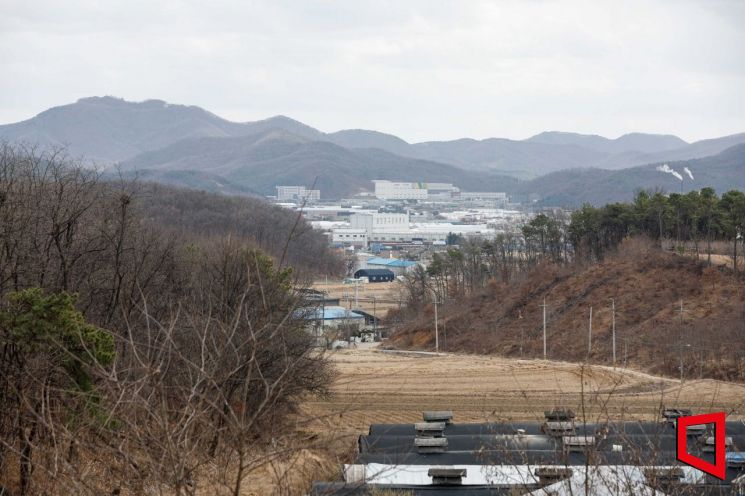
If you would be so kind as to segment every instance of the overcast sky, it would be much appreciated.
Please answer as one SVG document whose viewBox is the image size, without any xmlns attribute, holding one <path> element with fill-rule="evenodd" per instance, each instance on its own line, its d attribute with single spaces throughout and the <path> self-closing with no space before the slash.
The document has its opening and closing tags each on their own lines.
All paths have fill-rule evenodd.
<svg viewBox="0 0 745 496">
<path fill-rule="evenodd" d="M 369 128 L 392 133 L 410 141 L 495 136 L 521 139 L 547 129 L 617 136 L 634 131 L 677 134 L 688 141 L 745 131 L 745 1 L 544 2 L 530 1 L 345 0 L 336 2 L 291 1 L 87 0 L 0 0 L 0 124 L 24 120 L 47 108 L 95 95 L 111 95 L 133 100 L 156 98 L 178 103 L 199 105 L 230 120 L 249 121 L 282 113 L 327 132 L 345 128 Z"/>
</svg>

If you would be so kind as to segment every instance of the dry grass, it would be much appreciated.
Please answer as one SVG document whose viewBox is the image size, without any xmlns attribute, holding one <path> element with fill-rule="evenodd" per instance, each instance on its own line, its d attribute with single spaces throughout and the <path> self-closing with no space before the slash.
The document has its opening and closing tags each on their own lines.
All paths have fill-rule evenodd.
<svg viewBox="0 0 745 496">
<path fill-rule="evenodd" d="M 543 419 L 543 411 L 556 406 L 570 407 L 591 421 L 610 419 L 656 419 L 661 405 L 685 405 L 697 412 L 726 411 L 732 419 L 745 417 L 745 385 L 707 379 L 681 382 L 636 371 L 553 361 L 525 360 L 491 356 L 455 354 L 432 355 L 387 352 L 372 348 L 336 351 L 330 356 L 339 373 L 333 387 L 333 394 L 325 400 L 310 399 L 305 402 L 297 419 L 297 452 L 262 469 L 249 476 L 243 495 L 302 494 L 314 480 L 339 480 L 342 464 L 354 461 L 357 436 L 366 433 L 371 423 L 409 423 L 421 420 L 422 410 L 453 409 L 456 422 L 470 422 Z"/>
<path fill-rule="evenodd" d="M 346 307 L 351 303 L 355 308 L 359 308 L 372 313 L 374 308 L 382 319 L 387 310 L 400 308 L 404 301 L 402 292 L 403 288 L 401 283 L 397 280 L 392 282 L 370 283 L 359 284 L 355 294 L 355 284 L 344 284 L 330 280 L 328 284 L 324 281 L 319 281 L 314 284 L 313 288 L 319 290 L 328 292 L 331 297 L 338 298 L 342 300 L 340 304 Z M 373 298 L 378 300 L 374 305 L 372 301 L 367 301 Z M 356 293 L 358 305 L 354 304 L 355 300 Z"/>
<path fill-rule="evenodd" d="M 689 406 L 697 411 L 726 411 L 735 418 L 745 414 L 745 385 L 707 379 L 681 382 L 635 371 L 599 366 L 537 360 L 521 360 L 490 356 L 447 354 L 441 356 L 385 353 L 373 350 L 346 350 L 335 353 L 332 358 L 340 374 L 334 386 L 334 395 L 329 401 L 307 401 L 304 406 L 306 414 L 319 418 L 314 425 L 319 432 L 329 429 L 354 435 L 366 432 L 371 423 L 403 423 L 419 421 L 423 410 L 452 409 L 458 422 L 542 419 L 544 410 L 557 406 L 567 406 L 581 412 L 584 406 L 588 421 L 595 418 L 657 419 L 661 404 L 677 404 Z"/>
<path fill-rule="evenodd" d="M 538 360 L 522 360 L 491 356 L 454 354 L 430 355 L 385 352 L 374 349 L 336 351 L 331 357 L 339 372 L 332 397 L 325 401 L 310 400 L 303 405 L 303 415 L 315 419 L 303 428 L 320 436 L 331 436 L 344 453 L 335 455 L 335 461 L 349 463 L 353 458 L 357 435 L 366 433 L 371 423 L 410 423 L 421 420 L 422 410 L 453 409 L 456 422 L 471 422 L 543 419 L 543 411 L 558 406 L 570 407 L 591 422 L 612 419 L 657 419 L 661 405 L 685 405 L 697 412 L 726 411 L 732 419 L 745 417 L 745 385 L 708 379 L 683 382 L 620 368 Z M 306 484 L 319 479 L 333 480 L 340 475 L 338 465 L 335 473 L 326 471 L 307 479 Z"/>
<path fill-rule="evenodd" d="M 610 299 L 615 298 L 618 363 L 653 372 L 678 376 L 682 348 L 685 376 L 745 380 L 744 348 L 741 338 L 745 330 L 745 286 L 727 268 L 709 267 L 693 258 L 673 255 L 640 243 L 622 247 L 622 253 L 601 263 L 582 267 L 543 266 L 510 285 L 492 284 L 474 296 L 442 306 L 440 317 L 440 348 L 447 350 L 535 358 L 542 357 L 542 301 L 547 303 L 548 357 L 562 360 L 581 361 L 586 359 L 589 310 L 593 306 L 593 346 L 590 358 L 595 363 L 611 363 L 612 352 Z M 434 349 L 432 309 L 425 308 L 420 319 L 407 324 L 392 340 L 401 349 Z M 683 324 L 679 312 L 681 299 L 684 307 Z"/>
</svg>

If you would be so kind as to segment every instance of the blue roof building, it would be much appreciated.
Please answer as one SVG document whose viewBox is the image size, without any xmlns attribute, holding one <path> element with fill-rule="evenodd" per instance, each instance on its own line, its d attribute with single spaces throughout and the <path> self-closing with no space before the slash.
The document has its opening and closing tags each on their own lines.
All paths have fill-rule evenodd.
<svg viewBox="0 0 745 496">
<path fill-rule="evenodd" d="M 364 315 L 359 314 L 340 306 L 319 306 L 312 308 L 304 308 L 298 310 L 298 315 L 308 320 L 322 320 L 326 321 L 341 320 L 349 320 L 360 319 L 361 323 L 365 319 Z"/>
<path fill-rule="evenodd" d="M 367 260 L 367 265 L 370 266 L 374 265 L 377 266 L 384 266 L 389 268 L 393 267 L 400 268 L 408 268 L 417 264 L 413 261 L 394 259 L 384 258 L 378 257 L 374 257 Z"/>
</svg>

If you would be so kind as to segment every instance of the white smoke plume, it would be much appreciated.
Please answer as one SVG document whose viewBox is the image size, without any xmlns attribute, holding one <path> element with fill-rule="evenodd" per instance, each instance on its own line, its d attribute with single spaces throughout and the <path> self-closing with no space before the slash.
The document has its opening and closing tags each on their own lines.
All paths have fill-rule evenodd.
<svg viewBox="0 0 745 496">
<path fill-rule="evenodd" d="M 674 169 L 670 168 L 668 164 L 664 164 L 656 167 L 656 170 L 662 172 L 670 174 L 677 178 L 678 180 L 682 181 L 683 179 L 682 175 L 676 171 Z"/>
<path fill-rule="evenodd" d="M 694 180 L 694 177 L 691 171 L 688 167 L 684 167 L 684 172 L 688 175 L 691 180 Z"/>
</svg>

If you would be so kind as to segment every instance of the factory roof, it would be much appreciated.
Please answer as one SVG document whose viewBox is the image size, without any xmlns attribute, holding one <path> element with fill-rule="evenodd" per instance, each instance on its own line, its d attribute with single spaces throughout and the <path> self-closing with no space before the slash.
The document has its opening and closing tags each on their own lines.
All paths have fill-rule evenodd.
<svg viewBox="0 0 745 496">
<path fill-rule="evenodd" d="M 344 467 L 345 483 L 321 483 L 314 485 L 313 494 L 374 494 L 377 487 L 394 494 L 432 494 L 475 495 L 481 494 L 564 495 L 599 495 L 632 494 L 640 496 L 657 496 L 669 494 L 730 494 L 735 479 L 742 474 L 739 462 L 745 452 L 745 423 L 726 422 L 728 461 L 725 480 L 715 479 L 677 460 L 676 427 L 669 417 L 662 421 L 586 423 L 578 420 L 570 410 L 556 409 L 545 413 L 545 421 L 502 423 L 460 424 L 449 422 L 427 422 L 427 411 L 421 424 L 373 424 L 368 434 L 359 437 L 357 461 Z M 714 463 L 714 454 L 706 442 L 711 433 L 688 431 L 688 451 L 708 463 Z M 552 430 L 552 424 L 568 425 L 572 433 Z"/>
<path fill-rule="evenodd" d="M 396 259 L 388 258 L 374 257 L 367 260 L 367 265 L 373 265 L 391 267 L 410 267 L 416 265 L 416 262 L 412 261 Z"/>
<path fill-rule="evenodd" d="M 323 320 L 354 319 L 364 319 L 364 316 L 341 306 L 330 306 L 322 306 L 299 309 L 297 315 L 308 320 L 319 320 L 323 317 Z"/>
</svg>

